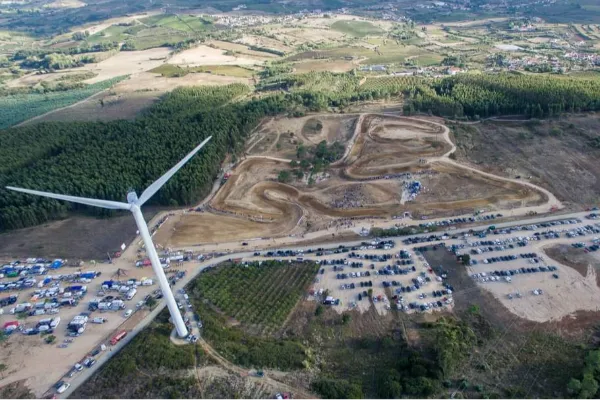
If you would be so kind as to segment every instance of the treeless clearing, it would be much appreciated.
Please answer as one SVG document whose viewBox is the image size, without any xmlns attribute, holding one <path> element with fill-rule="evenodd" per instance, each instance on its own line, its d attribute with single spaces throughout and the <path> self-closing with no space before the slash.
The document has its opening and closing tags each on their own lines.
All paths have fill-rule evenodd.
<svg viewBox="0 0 600 400">
<path fill-rule="evenodd" d="M 224 50 L 212 48 L 204 45 L 201 45 L 194 48 L 178 53 L 172 57 L 169 61 L 171 64 L 180 65 L 197 66 L 202 65 L 262 65 L 269 57 L 255 57 L 248 55 L 240 56 L 226 55 Z"/>
<path fill-rule="evenodd" d="M 239 240 L 306 232 L 338 219 L 399 215 L 408 210 L 412 215 L 452 215 L 469 212 L 476 208 L 500 209 L 541 204 L 549 200 L 545 194 L 524 185 L 479 173 L 445 160 L 454 147 L 447 139 L 447 129 L 442 125 L 428 121 L 372 114 L 356 115 L 313 115 L 301 118 L 273 118 L 265 120 L 251 137 L 248 151 L 255 155 L 240 162 L 232 171 L 232 175 L 210 202 L 207 210 L 217 214 L 183 215 L 172 236 L 164 239 L 171 247 L 218 242 L 217 238 Z M 296 146 L 301 143 L 310 148 L 322 141 L 347 143 L 346 153 L 341 159 L 331 164 L 327 174 L 315 175 L 315 183 L 308 186 L 306 171 L 304 179 L 293 180 L 286 184 L 277 181 L 278 172 L 290 169 L 288 159 L 296 159 Z M 404 185 L 418 179 L 425 188 L 413 201 L 407 201 Z M 213 231 L 210 225 L 221 219 L 218 227 L 222 232 Z M 225 219 L 218 214 L 230 214 Z"/>
<path fill-rule="evenodd" d="M 514 314 L 520 317 L 531 321 L 540 322 L 557 321 L 578 311 L 599 311 L 600 289 L 597 284 L 597 278 L 596 269 L 589 263 L 584 277 L 576 270 L 568 266 L 559 264 L 554 260 L 547 260 L 548 264 L 558 266 L 559 279 L 555 279 L 551 273 L 521 274 L 514 276 L 512 283 L 500 282 L 492 282 L 481 285 L 489 291 L 508 309 Z M 542 250 L 546 247 L 552 246 L 552 243 L 544 243 L 534 242 L 536 250 Z M 520 292 L 523 297 L 509 299 L 506 294 Z M 537 289 L 542 289 L 543 294 L 535 296 L 532 292 Z"/>
<path fill-rule="evenodd" d="M 537 184 L 549 190 L 561 200 L 587 206 L 597 205 L 600 188 L 600 171 L 598 160 L 598 150 L 590 145 L 598 136 L 598 117 L 592 113 L 561 119 L 536 122 L 528 121 L 487 121 L 481 124 L 469 125 L 456 124 L 451 126 L 457 147 L 457 159 L 475 166 L 479 169 L 503 176 L 520 178 Z"/>
<path fill-rule="evenodd" d="M 142 51 L 120 52 L 104 61 L 96 64 L 89 64 L 83 67 L 72 69 L 72 71 L 91 71 L 99 74 L 85 83 L 92 83 L 101 81 L 118 76 L 143 72 L 159 66 L 169 57 L 170 49 L 166 48 L 156 48 Z"/>
<path fill-rule="evenodd" d="M 314 71 L 318 72 L 327 71 L 336 73 L 349 71 L 357 67 L 351 62 L 336 60 L 316 60 L 314 61 L 307 61 L 295 63 L 293 64 L 294 72 L 297 73 L 305 73 Z"/>
<path fill-rule="evenodd" d="M 208 46 L 213 45 L 220 49 L 234 51 L 244 54 L 256 57 L 271 58 L 278 58 L 278 56 L 274 54 L 260 51 L 251 50 L 247 46 L 240 44 L 235 43 L 216 40 L 211 41 L 206 43 Z"/>
<path fill-rule="evenodd" d="M 286 45 L 281 41 L 261 36 L 251 35 L 245 35 L 240 39 L 236 41 L 236 42 L 248 45 L 252 45 L 276 50 L 284 52 L 289 52 L 293 50 L 293 48 Z"/>
<path fill-rule="evenodd" d="M 46 7 L 51 8 L 77 8 L 82 7 L 87 5 L 83 2 L 78 0 L 56 0 L 46 5 Z"/>
</svg>

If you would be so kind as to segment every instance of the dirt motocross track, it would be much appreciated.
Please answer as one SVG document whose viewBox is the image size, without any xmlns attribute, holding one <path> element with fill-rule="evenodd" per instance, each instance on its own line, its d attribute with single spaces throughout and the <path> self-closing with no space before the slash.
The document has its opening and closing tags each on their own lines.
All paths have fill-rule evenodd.
<svg viewBox="0 0 600 400">
<path fill-rule="evenodd" d="M 303 233 L 328 227 L 335 223 L 356 219 L 389 217 L 409 212 L 414 217 L 437 217 L 469 213 L 479 209 L 504 210 L 555 202 L 553 196 L 540 188 L 478 171 L 454 161 L 449 157 L 456 149 L 449 137 L 447 127 L 431 121 L 377 114 L 313 115 L 301 118 L 280 118 L 263 121 L 249 140 L 246 156 L 231 172 L 231 176 L 210 201 L 205 212 L 184 214 L 172 221 L 168 234 L 160 233 L 157 240 L 170 247 L 279 236 Z M 309 185 L 308 176 L 284 184 L 276 178 L 281 170 L 291 170 L 290 160 L 297 160 L 296 149 L 301 143 L 310 152 L 321 140 L 330 144 L 336 141 L 345 145 L 344 155 L 329 166 L 326 172 L 313 175 L 314 181 Z M 424 188 L 414 197 L 408 196 L 406 186 L 417 180 Z"/>
</svg>

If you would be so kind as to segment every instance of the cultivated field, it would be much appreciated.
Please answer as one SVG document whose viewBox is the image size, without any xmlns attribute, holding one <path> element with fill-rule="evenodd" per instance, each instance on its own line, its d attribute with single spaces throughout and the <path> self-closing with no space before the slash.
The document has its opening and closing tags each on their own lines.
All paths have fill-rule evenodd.
<svg viewBox="0 0 600 400">
<path fill-rule="evenodd" d="M 222 264 L 214 270 L 205 272 L 195 287 L 197 294 L 227 315 L 246 326 L 250 330 L 266 333 L 279 329 L 283 324 L 298 301 L 305 294 L 309 284 L 311 284 L 319 268 L 313 262 L 297 263 L 293 265 L 287 265 L 267 260 L 254 263 L 248 266 Z"/>
</svg>

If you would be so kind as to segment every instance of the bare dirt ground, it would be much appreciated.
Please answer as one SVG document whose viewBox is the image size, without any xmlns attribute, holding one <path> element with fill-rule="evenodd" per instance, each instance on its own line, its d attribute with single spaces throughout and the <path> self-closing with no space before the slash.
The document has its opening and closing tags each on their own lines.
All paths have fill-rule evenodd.
<svg viewBox="0 0 600 400">
<path fill-rule="evenodd" d="M 229 215 L 220 226 L 219 232 L 209 228 L 216 218 L 207 213 L 182 216 L 170 239 L 164 239 L 172 247 L 217 242 L 216 236 L 232 240 L 266 238 L 288 234 L 303 234 L 309 230 L 325 228 L 332 222 L 342 219 L 398 215 L 407 210 L 414 215 L 450 215 L 469 212 L 476 208 L 501 209 L 541 204 L 549 200 L 544 193 L 518 183 L 482 174 L 446 160 L 454 147 L 447 137 L 447 129 L 442 125 L 428 121 L 371 114 L 356 115 L 313 115 L 301 118 L 273 118 L 263 121 L 249 140 L 248 153 L 253 154 L 235 167 L 231 176 L 210 203 L 209 211 Z M 278 172 L 288 168 L 289 159 L 295 159 L 296 146 L 301 143 L 310 148 L 323 140 L 329 143 L 336 141 L 346 144 L 346 154 L 332 165 L 328 173 L 317 176 L 314 185 L 307 185 L 307 178 L 284 184 L 277 181 Z M 420 180 L 426 189 L 412 201 L 402 201 L 403 186 L 413 180 Z"/>
<path fill-rule="evenodd" d="M 88 64 L 84 67 L 72 69 L 71 71 L 91 71 L 98 74 L 97 76 L 84 82 L 89 83 L 93 83 L 119 76 L 144 72 L 159 66 L 168 58 L 171 50 L 167 48 L 154 48 L 149 50 L 120 52 L 113 56 L 99 63 L 92 64 Z"/>
<path fill-rule="evenodd" d="M 216 40 L 213 40 L 206 43 L 207 46 L 213 46 L 223 50 L 229 50 L 234 51 L 251 56 L 263 58 L 271 58 L 275 59 L 279 57 L 275 54 L 259 51 L 251 50 L 246 46 L 241 44 L 235 43 Z"/>
<path fill-rule="evenodd" d="M 309 60 L 311 61 L 306 61 L 294 63 L 293 66 L 295 73 L 305 73 L 314 71 L 319 72 L 328 71 L 337 73 L 350 71 L 357 66 L 351 62 L 336 60 L 315 60 L 317 61 Z"/>
<path fill-rule="evenodd" d="M 281 41 L 261 36 L 251 35 L 245 35 L 240 39 L 236 42 L 250 46 L 254 46 L 263 47 L 276 50 L 285 52 L 289 52 L 293 50 L 293 48 L 286 45 Z"/>
<path fill-rule="evenodd" d="M 205 45 L 201 45 L 194 48 L 175 54 L 170 60 L 170 64 L 191 66 L 210 65 L 262 65 L 266 60 L 272 58 L 263 56 L 259 57 L 246 54 L 240 56 L 234 55 L 226 55 L 224 50 L 213 48 Z"/>
<path fill-rule="evenodd" d="M 455 124 L 450 127 L 457 146 L 457 160 L 471 164 L 478 168 L 501 176 L 512 177 L 519 177 L 550 190 L 558 199 L 576 205 L 589 206 L 598 204 L 600 189 L 600 150 L 592 146 L 592 141 L 599 136 L 598 132 L 599 120 L 596 114 L 588 114 L 558 120 L 513 122 L 487 121 L 482 124 L 465 125 Z"/>
<path fill-rule="evenodd" d="M 107 257 L 106 253 L 117 251 L 123 242 L 127 244 L 135 237 L 137 228 L 133 219 L 130 215 L 125 215 L 108 219 L 97 219 L 89 217 L 76 216 L 30 228 L 23 229 L 0 234 L 0 257 L 4 260 L 27 257 L 51 257 L 89 260 L 93 259 L 102 260 Z M 150 208 L 143 211 L 147 221 L 158 211 Z"/>
</svg>

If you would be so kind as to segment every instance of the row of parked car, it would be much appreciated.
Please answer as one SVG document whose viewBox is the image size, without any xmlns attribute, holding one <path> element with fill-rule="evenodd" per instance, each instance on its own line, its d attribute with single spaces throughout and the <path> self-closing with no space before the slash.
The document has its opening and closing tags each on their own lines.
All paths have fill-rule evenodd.
<svg viewBox="0 0 600 400">
<path fill-rule="evenodd" d="M 503 270 L 497 270 L 488 272 L 484 272 L 472 274 L 472 279 L 484 279 L 490 276 L 502 276 L 507 277 L 516 275 L 521 274 L 536 273 L 543 272 L 554 272 L 559 269 L 555 266 L 539 266 L 535 267 L 522 267 L 517 269 Z M 554 277 L 558 279 L 558 274 L 553 274 Z"/>
<path fill-rule="evenodd" d="M 370 277 L 371 275 L 369 271 L 365 271 L 363 272 L 358 272 L 342 273 L 338 273 L 336 276 L 337 279 L 359 278 L 362 277 Z"/>
</svg>

